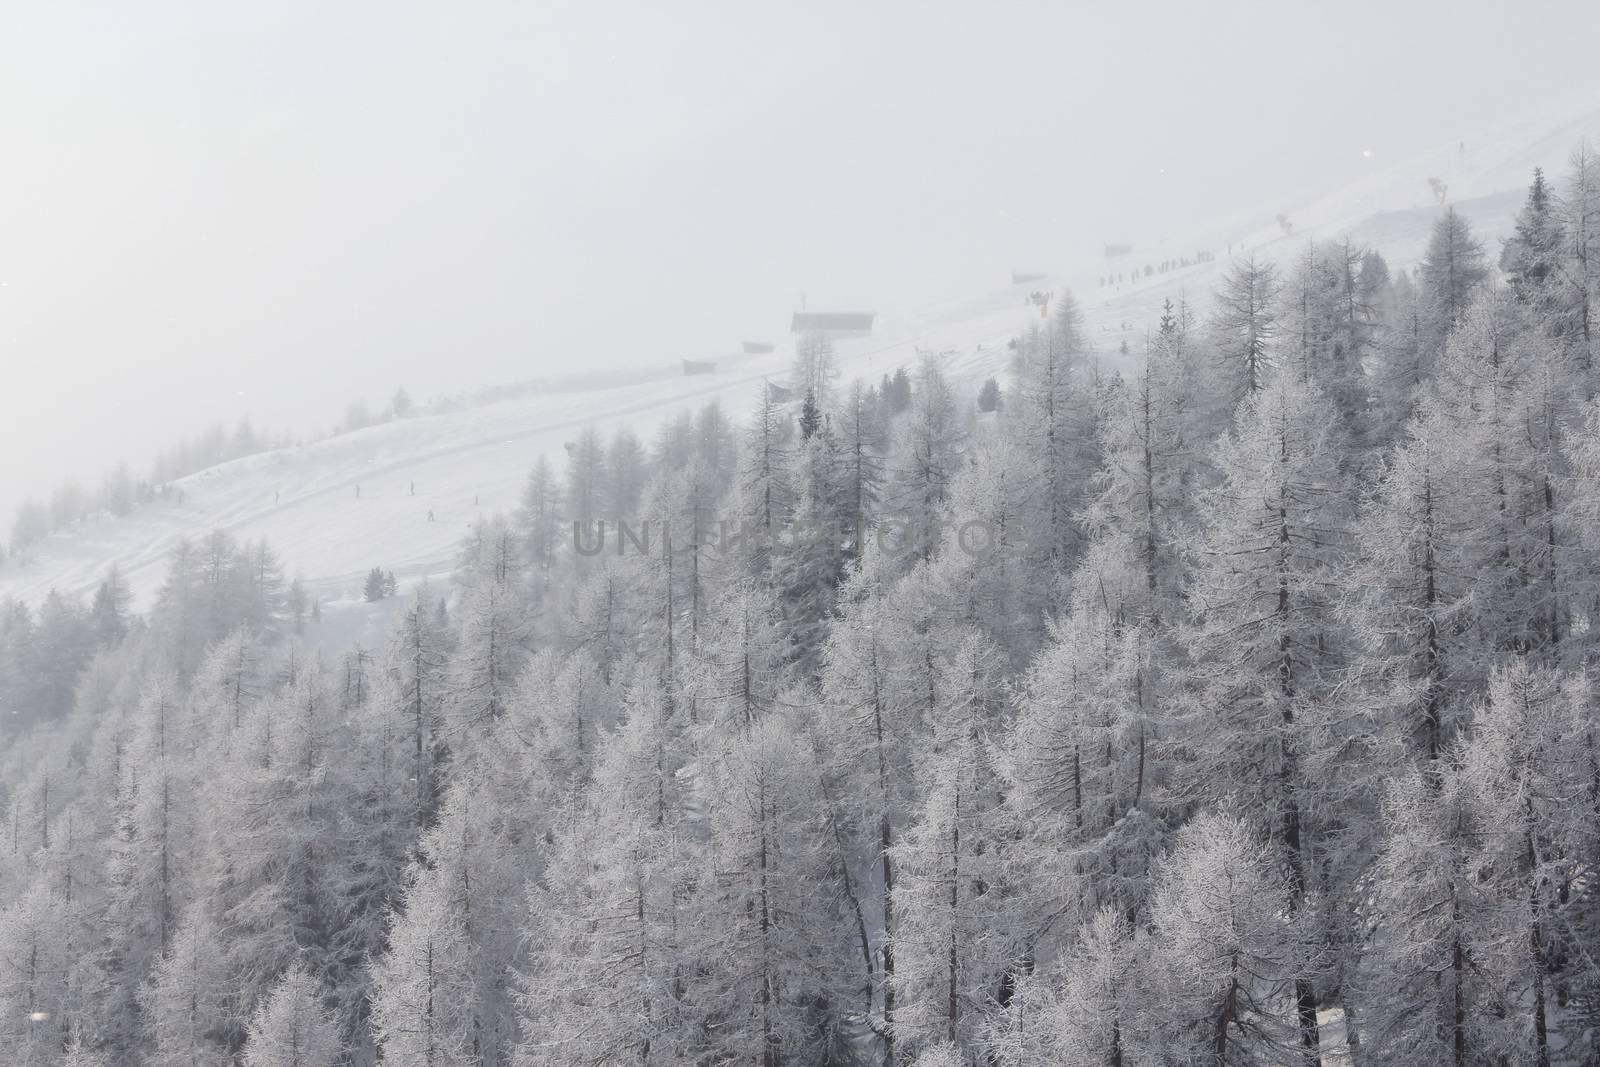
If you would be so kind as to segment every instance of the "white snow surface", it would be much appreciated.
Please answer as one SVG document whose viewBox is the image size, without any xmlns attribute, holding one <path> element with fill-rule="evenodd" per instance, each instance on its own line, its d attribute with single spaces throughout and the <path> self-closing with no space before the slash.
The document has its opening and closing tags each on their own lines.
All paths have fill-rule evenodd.
<svg viewBox="0 0 1600 1067">
<path fill-rule="evenodd" d="M 716 400 L 737 420 L 760 398 L 762 380 L 786 381 L 794 350 L 788 338 L 770 355 L 727 357 L 714 375 L 684 377 L 673 359 L 606 379 L 590 373 L 549 380 L 514 397 L 441 414 L 422 414 L 308 444 L 233 461 L 179 480 L 165 502 L 142 506 L 125 518 L 97 517 L 49 537 L 26 554 L 0 562 L 0 594 L 35 603 L 53 587 L 69 594 L 87 594 L 116 562 L 141 606 L 148 604 L 164 573 L 166 555 L 177 540 L 221 528 L 241 539 L 264 538 L 322 600 L 351 609 L 353 630 L 371 628 L 358 605 L 361 581 L 373 565 L 393 571 L 403 584 L 447 575 L 457 546 L 476 521 L 514 508 L 529 466 L 542 453 L 561 469 L 565 445 L 587 423 L 605 432 L 630 424 L 646 442 L 675 411 Z M 1007 286 L 974 298 L 881 315 L 871 338 L 838 343 L 842 382 L 860 376 L 872 381 L 933 352 L 951 377 L 969 389 L 991 373 L 1004 377 L 1010 340 L 1039 318 L 1026 296 L 1034 288 L 1071 289 L 1082 307 L 1088 338 L 1108 368 L 1121 369 L 1118 347 L 1126 340 L 1135 363 L 1166 299 L 1186 299 L 1201 317 L 1228 258 L 1250 252 L 1287 265 L 1308 242 L 1345 235 L 1381 250 L 1394 270 L 1415 265 L 1441 208 L 1427 184 L 1431 176 L 1447 184 L 1450 203 L 1469 218 L 1495 257 L 1537 165 L 1559 183 L 1570 151 L 1581 139 L 1600 140 L 1600 100 L 1558 103 L 1402 161 L 1379 165 L 1357 182 L 1299 203 L 1265 205 L 1257 220 L 1197 230 L 1192 239 L 1166 247 L 1139 248 L 1111 264 L 1097 260 L 1056 263 L 1047 283 Z M 1205 248 L 1217 259 L 1116 286 L 1100 286 L 1100 275 L 1194 254 Z M 1281 210 L 1295 225 L 1287 236 L 1275 218 Z"/>
</svg>

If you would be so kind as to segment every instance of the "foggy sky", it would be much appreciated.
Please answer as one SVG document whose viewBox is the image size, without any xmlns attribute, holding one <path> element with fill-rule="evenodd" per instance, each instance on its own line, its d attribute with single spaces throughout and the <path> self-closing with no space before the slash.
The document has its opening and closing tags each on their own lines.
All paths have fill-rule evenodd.
<svg viewBox="0 0 1600 1067">
<path fill-rule="evenodd" d="M 657 363 L 779 336 L 802 289 L 815 305 L 895 308 L 992 289 L 1008 270 L 1064 261 L 1111 240 L 1147 241 L 1227 214 L 1276 212 L 1285 195 L 1335 185 L 1358 174 L 1367 148 L 1379 159 L 1442 140 L 1541 96 L 1599 84 L 1600 3 L 1560 2 L 1251 3 L 628 3 L 107 3 L 13 0 L 0 6 L 0 540 L 17 502 L 71 474 L 89 482 L 121 456 L 144 468 L 152 451 L 220 416 L 305 431 L 330 425 L 354 396 L 378 403 L 403 382 L 416 396 L 579 368 Z"/>
</svg>

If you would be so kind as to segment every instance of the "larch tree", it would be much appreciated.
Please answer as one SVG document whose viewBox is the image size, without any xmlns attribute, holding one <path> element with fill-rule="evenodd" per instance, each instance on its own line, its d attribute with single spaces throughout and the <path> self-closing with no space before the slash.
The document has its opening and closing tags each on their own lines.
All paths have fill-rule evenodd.
<svg viewBox="0 0 1600 1067">
<path fill-rule="evenodd" d="M 342 1055 L 335 1020 L 321 1007 L 317 980 L 301 968 L 291 967 L 282 976 L 252 1016 L 242 1059 L 244 1067 L 335 1067 Z"/>
<path fill-rule="evenodd" d="M 794 1062 L 825 1062 L 844 1053 L 851 1014 L 858 1007 L 849 995 L 850 960 L 849 917 L 825 837 L 816 820 L 823 802 L 806 747 L 790 714 L 776 710 L 754 722 L 729 725 L 701 736 L 697 794 L 708 815 L 707 859 L 715 869 L 701 880 L 697 911 L 706 917 L 695 950 L 708 958 L 705 977 L 711 988 L 695 999 L 715 1006 L 711 1055 L 767 1067 Z"/>
<path fill-rule="evenodd" d="M 634 515 L 644 492 L 648 476 L 648 457 L 642 444 L 631 430 L 624 428 L 614 434 L 608 446 L 606 457 L 607 480 L 604 516 L 616 522 L 625 522 Z"/>
<path fill-rule="evenodd" d="M 1569 680 L 1519 659 L 1498 670 L 1489 680 L 1487 697 L 1478 707 L 1462 766 L 1482 832 L 1477 842 L 1479 892 L 1494 897 L 1493 927 L 1478 949 L 1477 967 L 1491 972 L 1506 1009 L 1493 1042 L 1495 1052 L 1544 1067 L 1567 1042 L 1554 1032 L 1564 1016 L 1565 991 L 1573 981 L 1591 989 L 1600 970 L 1588 955 L 1579 931 L 1584 929 L 1596 903 L 1582 873 L 1592 858 L 1597 829 L 1592 698 L 1583 679 Z M 1583 1042 L 1587 1029 L 1580 1022 L 1570 1029 Z"/>
<path fill-rule="evenodd" d="M 695 454 L 719 491 L 725 490 L 732 485 L 737 469 L 738 445 L 736 428 L 718 401 L 713 400 L 702 407 L 694 419 L 693 438 Z"/>
<path fill-rule="evenodd" d="M 1135 1063 L 1145 1044 L 1139 1022 L 1149 1009 L 1143 998 L 1151 990 L 1141 960 L 1152 948 L 1147 937 L 1136 938 L 1135 929 L 1118 909 L 1109 907 L 1098 910 L 1076 930 L 1076 938 L 1047 970 L 1021 979 L 1011 1005 L 993 1021 L 986 1046 L 998 1067 L 1022 1067 L 1038 1063 L 1077 1063 L 1114 1067 Z"/>
<path fill-rule="evenodd" d="M 1337 466 L 1337 419 L 1318 388 L 1284 374 L 1240 406 L 1234 433 L 1221 443 L 1215 460 L 1222 481 L 1199 497 L 1199 534 L 1191 548 L 1193 625 L 1185 635 L 1194 701 L 1189 717 L 1191 758 L 1183 773 L 1209 800 L 1234 802 L 1246 816 L 1262 819 L 1289 879 L 1291 908 L 1302 909 L 1314 893 L 1329 827 L 1326 798 L 1337 778 L 1327 769 L 1329 756 L 1342 750 L 1343 727 L 1328 698 L 1340 650 L 1333 610 L 1333 574 L 1348 537 L 1346 495 Z M 1303 1045 L 1314 1058 L 1319 1042 L 1316 982 L 1310 973 L 1294 978 Z"/>
<path fill-rule="evenodd" d="M 1292 904 L 1293 890 L 1273 849 L 1262 843 L 1259 830 L 1230 816 L 1207 812 L 1192 819 L 1179 834 L 1177 846 L 1158 876 L 1152 904 L 1152 948 L 1146 965 L 1152 977 L 1152 1058 L 1159 1062 L 1185 1062 L 1221 1067 L 1316 1060 L 1316 1049 L 1304 1046 L 1304 1022 L 1296 1008 L 1301 977 L 1316 967 L 1314 944 Z"/>
<path fill-rule="evenodd" d="M 766 577 L 771 560 L 771 544 L 791 515 L 792 489 L 790 481 L 793 426 L 774 398 L 771 387 L 763 382 L 761 397 L 747 427 L 737 482 L 739 533 L 746 541 L 744 552 L 746 570 L 753 576 Z"/>
<path fill-rule="evenodd" d="M 393 919 L 388 950 L 376 965 L 374 1029 L 385 1058 L 408 1063 L 495 1065 L 505 1062 L 515 1037 L 509 972 L 519 953 L 517 894 L 522 884 L 503 836 L 506 831 L 492 797 L 481 797 L 464 772 L 447 793 L 438 824 L 425 836 L 420 857 L 409 867 L 403 903 Z"/>
<path fill-rule="evenodd" d="M 554 557 L 563 538 L 561 508 L 562 490 L 548 460 L 540 455 L 531 467 L 523 488 L 516 517 L 518 527 L 524 539 L 526 560 L 533 582 L 541 589 L 549 583 Z"/>
<path fill-rule="evenodd" d="M 1406 756 L 1431 769 L 1464 721 L 1473 663 L 1464 646 L 1463 632 L 1470 609 L 1471 577 L 1460 564 L 1463 482 L 1456 477 L 1457 454 L 1451 448 L 1451 428 L 1429 414 L 1409 423 L 1406 439 L 1392 451 L 1387 467 L 1363 504 L 1354 537 L 1363 549 L 1343 578 L 1347 591 L 1340 613 L 1351 622 L 1361 653 L 1354 666 L 1358 686 L 1387 711 L 1375 733 L 1398 743 Z"/>
<path fill-rule="evenodd" d="M 177 927 L 170 945 L 154 969 L 152 982 L 141 991 L 141 1009 L 147 1021 L 150 1052 L 146 1061 L 157 1067 L 193 1067 L 198 1064 L 222 1066 L 232 1051 L 227 1024 L 227 984 L 221 963 L 210 949 L 216 942 L 216 934 L 198 908 Z"/>
<path fill-rule="evenodd" d="M 746 580 L 724 589 L 712 604 L 706 631 L 685 671 L 685 695 L 693 700 L 695 719 L 717 730 L 750 727 L 776 706 L 784 689 L 790 646 L 785 639 L 785 626 L 764 589 Z"/>
<path fill-rule="evenodd" d="M 1448 207 L 1434 225 L 1420 271 L 1420 302 L 1422 313 L 1424 348 L 1431 353 L 1442 351 L 1450 335 L 1466 314 L 1477 292 L 1487 279 L 1489 269 L 1482 243 L 1475 236 L 1469 223 L 1452 207 Z"/>
<path fill-rule="evenodd" d="M 1556 212 L 1562 231 L 1562 253 L 1558 261 L 1560 293 L 1557 297 L 1558 330 L 1573 348 L 1576 361 L 1584 370 L 1587 387 L 1583 396 L 1593 396 L 1593 369 L 1600 350 L 1600 155 L 1586 142 L 1575 149 L 1570 158 L 1569 171 L 1556 206 Z"/>
<path fill-rule="evenodd" d="M 833 408 L 833 395 L 834 383 L 839 373 L 833 342 L 825 332 L 811 331 L 800 335 L 796 343 L 794 361 L 790 384 L 798 395 L 810 395 L 821 410 L 830 412 Z"/>
<path fill-rule="evenodd" d="M 834 609 L 837 589 L 843 581 L 851 532 L 846 526 L 847 488 L 844 482 L 839 445 L 830 428 L 822 428 L 801 440 L 794 453 L 795 469 L 790 480 L 794 490 L 793 529 L 776 545 L 773 572 L 778 584 L 785 617 L 785 627 L 794 650 L 803 650 L 802 669 L 812 674 Z"/>
<path fill-rule="evenodd" d="M 457 886 L 432 879 L 408 894 L 405 913 L 396 917 L 387 952 L 376 964 L 376 993 L 373 1004 L 373 1029 L 386 1058 L 428 1067 L 454 1067 L 481 1063 L 481 1031 L 474 1008 L 474 946 L 462 918 Z"/>
<path fill-rule="evenodd" d="M 876 916 L 872 949 L 877 969 L 873 1027 L 885 1043 L 885 1056 L 893 1063 L 896 1012 L 894 934 L 897 929 L 894 902 L 897 868 L 895 849 L 903 828 L 906 808 L 914 798 L 911 760 L 917 742 L 909 696 L 894 674 L 897 650 L 904 642 L 904 625 L 898 613 L 884 601 L 887 564 L 878 563 L 876 549 L 870 547 L 850 591 L 851 606 L 825 651 L 821 685 L 820 746 L 832 794 L 838 798 L 838 817 L 855 846 L 868 858 L 859 879 L 872 899 Z"/>
<path fill-rule="evenodd" d="M 909 411 L 896 422 L 884 493 L 886 521 L 894 524 L 891 532 L 903 565 L 930 558 L 937 543 L 937 529 L 950 486 L 958 468 L 964 438 L 952 390 L 933 356 L 925 356 L 919 366 Z"/>
<path fill-rule="evenodd" d="M 567 469 L 563 482 L 566 492 L 566 514 L 576 524 L 585 529 L 609 517 L 605 513 L 608 494 L 608 475 L 604 441 L 598 430 L 592 426 L 584 426 L 578 433 L 575 439 L 567 444 Z"/>
<path fill-rule="evenodd" d="M 21 896 L 0 907 L 0 1046 L 18 1063 L 52 1064 L 68 1033 L 70 1000 L 68 983 L 69 963 L 65 953 L 73 946 L 67 930 L 69 916 L 60 899 L 43 884 L 37 884 Z"/>
<path fill-rule="evenodd" d="M 924 569 L 947 621 L 972 625 L 990 638 L 1013 663 L 1023 663 L 1043 638 L 1044 611 L 1056 590 L 1052 582 L 1035 580 L 1036 572 L 1030 565 L 1026 535 L 1027 520 L 1035 513 L 1027 496 L 1030 481 L 1024 472 L 1027 460 L 1016 444 L 1006 436 L 995 435 L 973 445 L 968 460 L 953 479 L 945 507 L 941 511 L 941 526 L 934 559 Z"/>
<path fill-rule="evenodd" d="M 1215 340 L 1221 383 L 1219 400 L 1225 411 L 1264 388 L 1273 362 L 1272 344 L 1278 332 L 1278 303 L 1282 287 L 1275 265 L 1252 255 L 1235 263 L 1223 276 L 1210 324 Z"/>
<path fill-rule="evenodd" d="M 1493 984 L 1475 959 L 1486 909 L 1478 878 L 1473 842 L 1478 829 L 1475 814 L 1456 767 L 1448 765 L 1431 778 L 1416 770 L 1399 775 L 1386 790 L 1383 808 L 1386 832 L 1372 881 L 1375 913 L 1384 919 L 1363 951 L 1355 981 L 1363 1026 L 1362 1044 L 1380 1063 L 1428 1062 L 1462 1067 L 1483 1061 L 1483 1038 L 1478 1027 L 1488 1020 Z"/>
<path fill-rule="evenodd" d="M 1003 741 L 1001 768 L 1008 784 L 1006 799 L 1017 825 L 1025 827 L 1025 848 L 1013 862 L 1032 926 L 1023 933 L 1031 951 L 1059 942 L 1102 905 L 1114 905 L 1131 918 L 1143 914 L 1150 864 L 1161 849 L 1165 831 L 1151 815 L 1159 740 L 1141 689 L 1141 634 L 1134 628 L 1119 629 L 1107 613 L 1085 609 L 1052 625 L 1051 637 L 1018 685 L 1016 722 Z"/>
<path fill-rule="evenodd" d="M 437 801 L 440 786 L 437 768 L 446 748 L 444 714 L 447 638 L 437 623 L 436 604 L 426 585 L 417 587 L 390 636 L 384 659 L 385 670 L 395 684 L 383 694 L 395 703 L 395 730 L 403 731 L 406 766 L 404 775 L 396 768 L 396 775 L 410 782 L 418 825 L 425 823 Z"/>
<path fill-rule="evenodd" d="M 1005 420 L 1023 461 L 1020 473 L 1028 482 L 1023 492 L 1032 505 L 1023 533 L 1031 547 L 1032 563 L 1042 572 L 1069 568 L 1082 546 L 1076 513 L 1083 503 L 1098 462 L 1097 445 L 1098 387 L 1077 304 L 1069 292 L 1061 294 L 1051 320 L 1019 337 L 1013 364 L 1014 385 Z"/>
<path fill-rule="evenodd" d="M 504 714 L 514 682 L 526 655 L 525 635 L 526 617 L 509 580 L 492 574 L 484 577 L 468 593 L 461 613 L 460 642 L 445 671 L 442 712 L 447 738 L 453 747 Z"/>
<path fill-rule="evenodd" d="M 893 1022 L 896 1046 L 908 1055 L 943 1041 L 964 1049 L 978 1049 L 1013 953 L 1006 901 L 1016 897 L 1006 891 L 999 779 L 984 752 L 988 732 L 1001 726 L 995 693 L 1000 654 L 985 638 L 973 632 L 961 640 L 950 657 L 939 664 L 936 704 L 925 711 L 927 736 L 916 757 L 914 771 L 921 801 L 916 817 L 893 854 L 902 874 L 895 883 L 893 904 L 898 923 L 892 935 L 896 967 L 894 979 L 896 1002 L 904 1005 Z"/>
<path fill-rule="evenodd" d="M 692 881 L 681 824 L 684 816 L 683 784 L 677 773 L 685 760 L 681 737 L 656 679 L 643 670 L 627 701 L 626 717 L 609 744 L 590 791 L 557 830 L 551 863 L 543 879 L 530 890 L 527 937 L 534 952 L 522 975 L 519 1014 L 524 1023 L 515 1061 L 521 1067 L 603 1062 L 639 1066 L 679 1062 L 697 1042 L 684 1020 L 690 981 L 698 966 L 687 921 L 685 896 Z"/>
</svg>

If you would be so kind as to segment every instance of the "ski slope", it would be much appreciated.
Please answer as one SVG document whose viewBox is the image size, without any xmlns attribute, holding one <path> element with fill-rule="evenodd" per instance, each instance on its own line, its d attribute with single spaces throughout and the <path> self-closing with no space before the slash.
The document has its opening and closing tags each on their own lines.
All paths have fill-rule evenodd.
<svg viewBox="0 0 1600 1067">
<path fill-rule="evenodd" d="M 447 575 L 457 545 L 479 519 L 514 508 L 530 465 L 542 453 L 560 468 L 565 446 L 585 424 L 609 432 L 626 424 L 647 439 L 678 410 L 718 400 L 735 419 L 748 411 L 761 395 L 763 379 L 786 380 L 794 351 L 788 342 L 769 355 L 726 359 L 715 375 L 689 377 L 654 371 L 606 386 L 564 387 L 559 383 L 532 395 L 438 415 L 422 414 L 308 444 L 235 460 L 175 481 L 165 500 L 140 507 L 124 519 L 103 516 L 46 539 L 29 551 L 30 559 L 0 563 L 0 593 L 35 602 L 52 588 L 78 595 L 92 590 L 115 561 L 140 604 L 159 587 L 167 555 L 178 540 L 221 528 L 241 540 L 266 538 L 292 574 L 302 575 L 309 589 L 328 599 L 355 596 L 369 569 L 379 565 L 404 582 Z M 934 331 L 917 330 L 914 323 L 886 326 L 875 339 L 839 343 L 845 376 L 875 375 L 913 361 L 929 332 L 949 354 L 950 369 L 959 377 L 990 373 L 1002 364 L 1005 342 L 1025 313 L 1006 299 L 1003 309 L 964 318 Z"/>
<path fill-rule="evenodd" d="M 790 339 L 769 355 L 729 357 L 714 375 L 683 377 L 669 360 L 608 382 L 591 375 L 544 383 L 523 395 L 442 414 L 422 414 L 321 441 L 237 460 L 181 479 L 165 502 L 144 506 L 125 518 L 101 517 L 49 537 L 27 555 L 0 562 L 0 595 L 36 602 L 53 588 L 68 594 L 87 594 L 115 562 L 129 582 L 137 604 L 147 604 L 159 585 L 173 543 L 220 528 L 241 539 L 265 538 L 320 599 L 354 608 L 364 576 L 375 565 L 394 572 L 403 583 L 446 576 L 459 542 L 481 518 L 513 508 L 529 466 L 541 453 L 560 465 L 564 444 L 586 423 L 606 432 L 628 424 L 647 440 L 677 410 L 715 400 L 737 419 L 759 399 L 763 379 L 786 380 L 794 350 Z M 1137 355 L 1165 300 L 1186 300 L 1200 313 L 1230 257 L 1248 253 L 1287 263 L 1304 250 L 1307 240 L 1347 235 L 1380 249 L 1397 270 L 1418 261 L 1440 207 L 1427 184 L 1430 176 L 1446 184 L 1452 204 L 1469 218 L 1494 254 L 1509 229 L 1534 165 L 1558 181 L 1571 148 L 1583 138 L 1600 141 L 1600 105 L 1582 101 L 1543 110 L 1374 170 L 1359 181 L 1296 205 L 1272 205 L 1257 222 L 1199 231 L 1180 246 L 1142 248 L 1110 267 L 1102 260 L 1056 263 L 1047 287 L 1072 289 L 1082 306 L 1089 340 L 1110 367 L 1123 341 Z M 1006 368 L 1007 342 L 1039 317 L 1025 298 L 1036 285 L 1007 286 L 963 300 L 881 315 L 872 338 L 837 345 L 842 378 L 877 378 L 932 352 L 955 380 L 970 385 Z M 1113 286 L 1099 285 L 1100 274 L 1194 254 L 1200 248 L 1216 253 L 1216 260 Z M 1281 208 L 1295 225 L 1287 235 L 1275 219 Z"/>
</svg>

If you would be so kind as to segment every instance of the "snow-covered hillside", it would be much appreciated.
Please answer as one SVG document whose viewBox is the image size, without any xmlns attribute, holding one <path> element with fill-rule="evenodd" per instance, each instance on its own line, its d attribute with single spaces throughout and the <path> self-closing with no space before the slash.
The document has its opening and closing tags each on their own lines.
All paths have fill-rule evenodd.
<svg viewBox="0 0 1600 1067">
<path fill-rule="evenodd" d="M 354 600 L 364 573 L 378 565 L 407 581 L 446 574 L 458 541 L 480 517 L 512 508 L 530 463 L 541 453 L 559 460 L 563 445 L 584 423 L 608 430 L 627 423 L 646 436 L 675 411 L 716 399 L 735 417 L 755 404 L 764 378 L 787 378 L 793 343 L 781 343 L 771 355 L 725 359 L 714 376 L 682 377 L 666 359 L 602 386 L 590 374 L 519 397 L 451 413 L 408 418 L 300 447 L 257 455 L 195 474 L 174 485 L 183 492 L 122 519 L 101 518 L 47 539 L 22 559 L 0 563 L 0 593 L 35 601 L 53 587 L 72 594 L 88 591 L 115 561 L 141 600 L 155 591 L 173 542 L 221 528 L 240 538 L 265 538 L 310 588 L 325 598 Z M 1534 165 L 1559 177 L 1569 150 L 1584 137 L 1600 138 L 1600 106 L 1558 105 L 1393 164 L 1377 165 L 1366 178 L 1299 205 L 1271 205 L 1258 224 L 1197 230 L 1193 240 L 1136 251 L 1116 262 L 1059 263 L 1048 286 L 1071 288 L 1083 306 L 1089 338 L 1110 365 L 1124 340 L 1137 353 L 1164 300 L 1186 298 L 1201 311 L 1230 257 L 1247 251 L 1283 262 L 1302 252 L 1306 241 L 1345 234 L 1380 249 L 1397 269 L 1416 263 L 1439 208 L 1428 179 L 1443 183 L 1452 202 L 1494 248 L 1507 232 Z M 873 338 L 839 345 L 842 376 L 876 378 L 929 352 L 939 355 L 951 377 L 971 383 L 1004 370 L 1008 341 L 1039 314 L 1026 301 L 1037 284 L 1003 287 L 979 297 L 880 316 Z M 1116 285 L 1101 285 L 1101 274 L 1188 256 L 1204 248 L 1216 259 Z M 1294 225 L 1288 234 L 1275 218 L 1280 208 Z"/>
</svg>

